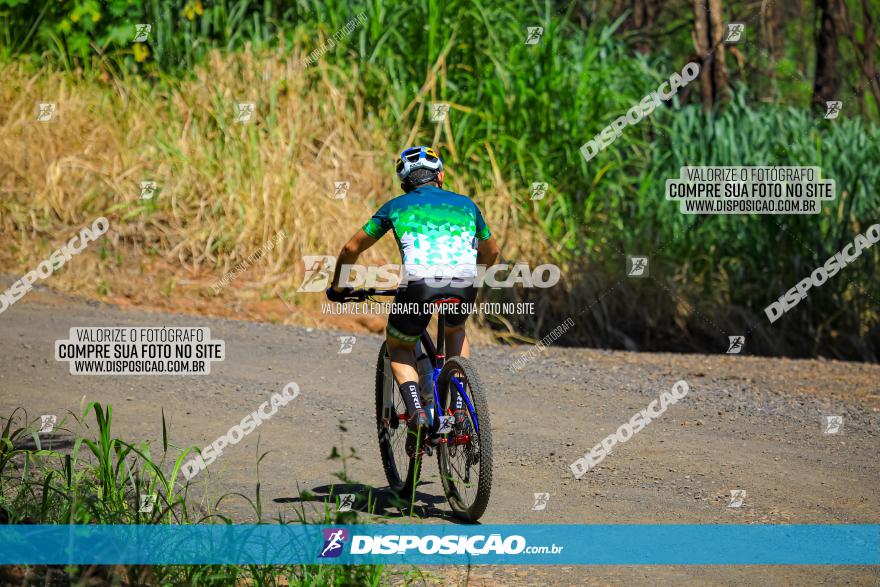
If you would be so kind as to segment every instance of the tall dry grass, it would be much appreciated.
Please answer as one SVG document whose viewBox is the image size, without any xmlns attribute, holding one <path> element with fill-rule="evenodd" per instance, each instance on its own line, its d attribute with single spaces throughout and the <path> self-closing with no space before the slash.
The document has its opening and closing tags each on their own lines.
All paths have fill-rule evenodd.
<svg viewBox="0 0 880 587">
<path fill-rule="evenodd" d="M 328 78 L 328 65 L 320 62 L 305 72 L 296 55 L 260 54 L 244 51 L 233 55 L 215 52 L 187 79 L 171 83 L 45 70 L 35 77 L 19 64 L 0 64 L 0 75 L 5 81 L 0 92 L 0 230 L 5 245 L 0 253 L 0 271 L 16 274 L 28 271 L 80 229 L 102 214 L 110 219 L 112 231 L 48 280 L 51 287 L 81 294 L 130 299 L 133 303 L 194 298 L 206 303 L 236 304 L 244 300 L 283 300 L 296 309 L 316 309 L 324 296 L 296 292 L 303 278 L 302 255 L 334 254 L 383 202 L 400 193 L 392 161 L 403 145 L 398 137 L 421 137 L 443 131 L 438 127 L 395 128 L 381 113 L 368 116 L 358 99 L 358 75 L 341 84 Z M 511 187 L 496 166 L 497 189 L 471 194 L 469 178 L 452 167 L 447 172 L 447 188 L 474 196 L 504 243 L 515 233 L 522 246 L 507 250 L 508 256 L 535 254 L 539 229 L 520 226 L 509 205 Z M 288 235 L 229 286 L 214 294 L 209 287 L 271 239 L 281 229 Z M 390 235 L 365 254 L 364 263 L 398 262 L 397 249 Z M 235 102 L 255 102 L 257 118 L 250 124 L 235 123 Z M 36 121 L 37 103 L 57 102 L 57 114 L 52 122 Z M 159 187 L 153 200 L 140 200 L 140 181 L 155 180 Z M 335 181 L 350 181 L 349 195 L 343 200 L 332 199 Z"/>
</svg>

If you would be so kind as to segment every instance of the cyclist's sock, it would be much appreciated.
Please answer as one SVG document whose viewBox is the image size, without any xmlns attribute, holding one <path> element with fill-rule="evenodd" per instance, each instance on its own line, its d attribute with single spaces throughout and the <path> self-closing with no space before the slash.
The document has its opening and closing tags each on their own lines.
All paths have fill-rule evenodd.
<svg viewBox="0 0 880 587">
<path fill-rule="evenodd" d="M 419 386 L 418 382 L 412 381 L 408 381 L 399 385 L 400 392 L 407 409 L 407 413 L 411 418 L 418 410 L 422 409 L 419 391 Z"/>
</svg>

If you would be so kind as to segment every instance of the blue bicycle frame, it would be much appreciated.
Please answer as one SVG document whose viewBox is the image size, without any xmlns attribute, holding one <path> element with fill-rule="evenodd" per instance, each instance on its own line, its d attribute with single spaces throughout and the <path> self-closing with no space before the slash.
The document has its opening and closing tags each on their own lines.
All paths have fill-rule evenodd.
<svg viewBox="0 0 880 587">
<path fill-rule="evenodd" d="M 428 357 L 433 367 L 433 373 L 432 377 L 434 401 L 433 419 L 431 425 L 432 432 L 436 432 L 441 426 L 440 413 L 440 400 L 437 382 L 445 361 L 444 347 L 445 343 L 445 319 L 442 313 L 438 316 L 437 341 L 437 347 L 426 331 L 422 332 L 420 339 L 422 348 Z M 460 381 L 456 377 L 451 378 L 463 400 L 475 426 L 475 431 L 479 434 L 479 424 L 476 411 L 471 400 Z"/>
</svg>

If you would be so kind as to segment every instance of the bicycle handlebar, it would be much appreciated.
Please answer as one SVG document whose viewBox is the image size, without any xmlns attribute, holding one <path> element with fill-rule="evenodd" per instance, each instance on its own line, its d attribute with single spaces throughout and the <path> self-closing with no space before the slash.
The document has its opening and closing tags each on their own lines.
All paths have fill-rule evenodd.
<svg viewBox="0 0 880 587">
<path fill-rule="evenodd" d="M 365 301 L 368 296 L 395 296 L 398 290 L 396 288 L 392 289 L 384 289 L 368 288 L 366 289 L 354 290 L 346 294 L 343 303 L 348 302 L 358 302 Z"/>
</svg>

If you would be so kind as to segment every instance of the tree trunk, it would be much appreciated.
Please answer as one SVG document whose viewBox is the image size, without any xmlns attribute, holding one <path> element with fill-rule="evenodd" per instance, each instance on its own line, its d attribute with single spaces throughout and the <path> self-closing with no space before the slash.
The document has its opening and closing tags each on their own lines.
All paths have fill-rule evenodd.
<svg viewBox="0 0 880 587">
<path fill-rule="evenodd" d="M 700 78 L 702 101 L 704 111 L 711 110 L 713 102 L 713 95 L 711 69 L 712 55 L 710 51 L 709 32 L 709 20 L 705 3 L 701 0 L 693 0 L 694 11 L 695 15 L 695 26 L 693 34 L 694 45 L 701 61 L 701 69 Z"/>
<path fill-rule="evenodd" d="M 784 16 L 782 7 L 772 0 L 763 0 L 762 6 L 764 29 L 764 35 L 770 56 L 774 62 L 779 61 L 784 55 L 784 45 L 785 37 L 783 27 Z"/>
<path fill-rule="evenodd" d="M 814 0 L 820 22 L 816 32 L 816 65 L 812 104 L 824 112 L 825 102 L 837 99 L 841 82 L 837 70 L 837 64 L 839 49 L 839 24 L 840 0 Z"/>
<path fill-rule="evenodd" d="M 722 16 L 721 0 L 709 0 L 708 4 L 703 0 L 693 0 L 695 23 L 693 38 L 696 49 L 702 60 L 700 79 L 703 106 L 705 111 L 710 111 L 715 104 L 723 103 L 729 99 L 729 78 L 725 60 L 725 48 L 723 42 L 725 27 Z"/>
<path fill-rule="evenodd" d="M 877 41 L 876 21 L 874 16 L 870 11 L 869 0 L 861 0 L 864 23 L 864 40 L 861 47 L 858 46 L 857 40 L 853 34 L 852 40 L 853 45 L 858 49 L 862 56 L 861 63 L 863 72 L 868 80 L 868 86 L 874 97 L 876 107 L 880 112 L 880 82 L 875 62 L 875 49 Z"/>
<path fill-rule="evenodd" d="M 715 52 L 715 59 L 713 63 L 713 74 L 714 96 L 716 104 L 726 102 L 730 99 L 729 80 L 725 57 L 725 47 L 723 43 L 725 32 L 725 27 L 722 16 L 721 0 L 709 0 L 710 9 L 709 14 L 711 26 L 711 36 L 712 46 Z"/>
</svg>

